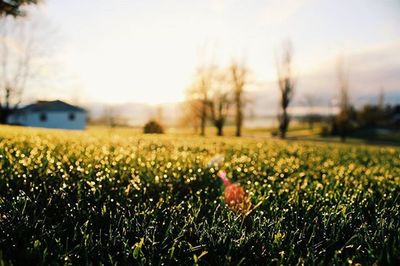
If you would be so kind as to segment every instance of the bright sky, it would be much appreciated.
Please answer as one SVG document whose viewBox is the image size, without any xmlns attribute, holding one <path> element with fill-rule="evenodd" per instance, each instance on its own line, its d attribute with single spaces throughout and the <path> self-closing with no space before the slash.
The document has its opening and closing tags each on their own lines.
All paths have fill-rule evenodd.
<svg viewBox="0 0 400 266">
<path fill-rule="evenodd" d="M 266 81 L 275 79 L 274 60 L 274 53 L 284 39 L 290 38 L 294 46 L 297 72 L 301 74 L 311 73 L 340 54 L 352 54 L 377 48 L 384 49 L 400 43 L 400 0 L 249 0 L 245 1 L 233 0 L 138 0 L 132 1 L 124 0 L 71 0 L 65 1 L 47 0 L 39 10 L 32 11 L 46 18 L 58 30 L 58 46 L 53 57 L 57 63 L 57 81 L 47 88 L 42 90 L 43 96 L 53 95 L 60 98 L 77 97 L 85 102 L 125 103 L 130 102 L 165 103 L 184 99 L 184 90 L 190 84 L 196 65 L 204 60 L 201 54 L 206 54 L 208 58 L 213 57 L 213 61 L 222 65 L 227 64 L 234 58 L 244 58 L 257 80 Z M 400 62 L 400 54 L 398 48 L 393 55 Z"/>
</svg>

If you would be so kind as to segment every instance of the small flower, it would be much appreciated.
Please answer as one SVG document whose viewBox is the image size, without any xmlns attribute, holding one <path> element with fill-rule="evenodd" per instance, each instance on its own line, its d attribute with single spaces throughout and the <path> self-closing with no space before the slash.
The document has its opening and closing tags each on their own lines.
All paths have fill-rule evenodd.
<svg viewBox="0 0 400 266">
<path fill-rule="evenodd" d="M 226 187 L 232 184 L 230 180 L 226 177 L 226 172 L 222 170 L 220 170 L 217 175 L 220 177 L 223 182 L 225 187 Z"/>
<path fill-rule="evenodd" d="M 220 177 L 223 182 L 225 187 L 224 196 L 224 200 L 228 207 L 233 210 L 235 211 L 242 212 L 246 213 L 251 207 L 251 202 L 248 196 L 248 195 L 240 184 L 232 183 L 226 176 L 226 172 L 224 171 L 219 171 L 217 175 Z"/>
</svg>

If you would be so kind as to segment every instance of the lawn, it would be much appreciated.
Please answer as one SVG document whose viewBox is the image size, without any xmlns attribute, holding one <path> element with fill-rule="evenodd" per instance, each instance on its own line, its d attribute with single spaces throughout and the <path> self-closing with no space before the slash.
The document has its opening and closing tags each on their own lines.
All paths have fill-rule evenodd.
<svg viewBox="0 0 400 266">
<path fill-rule="evenodd" d="M 330 144 L 311 142 L 250 139 L 227 137 L 223 138 L 167 135 L 144 135 L 125 129 L 94 129 L 83 132 L 31 129 L 2 126 L 0 130 L 0 263 L 25 264 L 165 264 L 235 265 L 274 264 L 400 264 L 400 149 L 393 147 L 373 147 L 362 145 Z M 239 182 L 246 190 L 256 208 L 248 215 L 237 213 L 226 207 L 222 197 L 223 186 L 216 174 L 219 169 L 225 170 L 234 182 Z M 224 157 L 223 163 L 217 167 L 208 164 L 215 156 Z"/>
</svg>

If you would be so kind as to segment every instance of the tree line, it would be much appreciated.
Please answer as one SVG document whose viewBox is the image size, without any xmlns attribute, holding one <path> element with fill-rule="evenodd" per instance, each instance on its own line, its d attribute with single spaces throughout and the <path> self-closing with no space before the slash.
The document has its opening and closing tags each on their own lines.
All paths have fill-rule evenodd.
<svg viewBox="0 0 400 266">
<path fill-rule="evenodd" d="M 224 127 L 226 123 L 228 115 L 232 112 L 232 106 L 234 109 L 234 113 L 236 129 L 236 136 L 241 136 L 243 120 L 243 109 L 245 104 L 244 91 L 245 87 L 248 82 L 248 70 L 243 63 L 233 62 L 228 68 L 222 68 L 215 65 L 202 66 L 198 68 L 193 83 L 187 91 L 185 107 L 187 121 L 191 122 L 194 126 L 200 128 L 200 135 L 204 136 L 207 120 L 216 128 L 218 136 L 222 136 Z"/>
<path fill-rule="evenodd" d="M 211 63 L 198 66 L 192 82 L 186 92 L 183 121 L 194 126 L 203 137 L 206 133 L 206 127 L 208 123 L 215 127 L 218 136 L 222 136 L 228 119 L 233 118 L 236 136 L 241 136 L 245 114 L 244 110 L 251 100 L 247 98 L 246 91 L 252 81 L 250 77 L 251 71 L 243 60 L 232 60 L 231 64 L 224 67 Z M 20 106 L 22 92 L 32 75 L 34 58 L 38 54 L 32 33 L 32 28 L 27 28 L 17 23 L 17 18 L 25 15 L 22 7 L 40 2 L 36 0 L 0 0 L 0 56 L 1 60 L 0 69 L 0 123 L 7 123 L 7 117 Z M 350 101 L 349 92 L 349 74 L 343 59 L 338 59 L 336 73 L 338 83 L 337 102 L 338 112 L 331 121 L 332 133 L 339 135 L 343 142 L 354 128 L 355 121 L 360 127 L 373 124 L 382 124 L 382 121 L 386 121 L 385 125 L 389 124 L 390 117 L 398 109 L 369 106 L 365 106 L 363 110 L 356 111 Z M 290 41 L 285 41 L 276 56 L 275 64 L 277 87 L 279 92 L 278 131 L 281 138 L 286 137 L 291 119 L 288 109 L 293 99 L 296 87 L 296 78 L 293 66 L 293 47 Z M 303 103 L 312 111 L 316 105 L 318 100 L 315 94 L 305 94 Z M 11 49 L 7 40 L 14 39 L 18 42 L 18 50 Z M 311 127 L 318 116 L 311 112 L 307 117 Z M 117 124 L 111 113 L 107 111 L 111 125 Z"/>
<path fill-rule="evenodd" d="M 214 64 L 202 65 L 197 68 L 195 76 L 192 83 L 186 92 L 186 95 L 184 120 L 200 130 L 200 135 L 204 136 L 207 122 L 208 120 L 216 129 L 218 137 L 223 135 L 223 130 L 229 116 L 234 116 L 235 136 L 241 136 L 242 132 L 244 117 L 244 111 L 245 105 L 250 101 L 246 97 L 245 91 L 251 82 L 250 77 L 250 71 L 244 62 L 233 60 L 229 66 L 223 67 Z M 290 120 L 288 109 L 289 105 L 293 98 L 295 87 L 295 81 L 292 64 L 293 58 L 292 42 L 288 41 L 283 44 L 281 52 L 277 56 L 276 63 L 277 77 L 280 99 L 280 110 L 278 115 L 279 125 L 280 137 L 285 139 Z"/>
<path fill-rule="evenodd" d="M 252 82 L 249 75 L 251 72 L 247 65 L 234 59 L 231 64 L 226 67 L 222 67 L 214 64 L 201 64 L 197 69 L 192 83 L 186 91 L 186 100 L 184 106 L 184 115 L 183 120 L 185 124 L 191 124 L 200 135 L 204 136 L 207 122 L 215 127 L 218 137 L 224 134 L 223 130 L 229 117 L 234 119 L 235 136 L 241 136 L 244 118 L 244 108 L 251 100 L 246 97 L 246 90 Z M 323 120 L 321 115 L 315 114 L 315 108 L 318 104 L 318 96 L 314 93 L 304 94 L 303 105 L 309 108 L 309 113 L 306 117 L 312 130 L 314 122 L 328 122 L 330 134 L 339 136 L 342 141 L 346 141 L 347 137 L 356 131 L 370 129 L 375 125 L 390 129 L 397 128 L 392 118 L 397 114 L 399 106 L 384 106 L 383 88 L 378 96 L 379 102 L 376 106 L 372 105 L 365 105 L 360 110 L 356 110 L 350 99 L 349 71 L 348 66 L 342 56 L 338 56 L 336 67 L 337 88 L 336 101 L 337 113 L 332 116 Z M 279 109 L 277 118 L 278 122 L 278 134 L 282 139 L 286 138 L 291 118 L 288 110 L 295 94 L 297 78 L 293 66 L 293 46 L 289 40 L 282 43 L 281 49 L 276 55 L 275 63 L 277 88 L 279 93 L 278 103 Z M 326 127 L 322 130 L 326 133 Z"/>
</svg>

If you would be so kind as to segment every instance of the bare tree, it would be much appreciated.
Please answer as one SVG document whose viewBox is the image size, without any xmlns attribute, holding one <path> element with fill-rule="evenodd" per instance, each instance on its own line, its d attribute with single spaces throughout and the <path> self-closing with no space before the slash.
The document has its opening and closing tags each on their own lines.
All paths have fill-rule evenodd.
<svg viewBox="0 0 400 266">
<path fill-rule="evenodd" d="M 1 33 L 1 78 L 0 83 L 1 89 L 0 112 L 0 123 L 6 123 L 8 117 L 18 106 L 24 86 L 28 77 L 31 60 L 31 39 L 27 38 L 25 32 L 21 32 L 21 24 L 17 24 L 9 19 L 4 18 L 2 22 Z M 14 23 L 12 32 L 8 23 Z M 19 28 L 16 31 L 15 28 Z"/>
<path fill-rule="evenodd" d="M 194 119 L 199 121 L 200 127 L 200 135 L 204 136 L 208 115 L 209 100 L 209 96 L 213 83 L 215 66 L 202 66 L 197 69 L 195 80 L 192 86 L 188 89 L 186 99 L 186 106 L 189 113 L 185 115 L 187 115 Z M 187 106 L 190 105 L 190 107 Z"/>
<path fill-rule="evenodd" d="M 203 105 L 201 100 L 199 99 L 193 98 L 193 91 L 192 89 L 188 89 L 185 101 L 182 105 L 182 111 L 183 111 L 179 121 L 181 125 L 186 126 L 193 126 L 194 132 L 196 134 L 197 134 L 200 128 L 202 113 L 202 109 Z"/>
<path fill-rule="evenodd" d="M 242 132 L 243 116 L 243 109 L 245 104 L 244 97 L 244 91 L 246 84 L 248 81 L 248 71 L 244 64 L 238 64 L 237 62 L 233 62 L 229 68 L 231 77 L 233 92 L 235 111 L 235 121 L 236 133 L 235 131 L 236 136 L 241 136 Z"/>
<path fill-rule="evenodd" d="M 314 94 L 308 93 L 304 95 L 304 102 L 306 106 L 308 109 L 307 114 L 307 118 L 310 130 L 311 128 L 312 130 L 314 126 L 315 116 L 315 109 L 318 99 Z"/>
<path fill-rule="evenodd" d="M 39 69 L 34 69 L 39 65 L 34 61 L 39 58 L 41 54 L 41 50 L 39 44 L 38 45 L 41 32 L 38 29 L 38 21 L 33 21 L 22 18 L 15 19 L 13 18 L 4 17 L 1 19 L 0 30 L 0 117 L 0 123 L 6 123 L 8 117 L 13 111 L 17 109 L 21 101 L 23 93 L 27 85 L 37 73 Z"/>
<path fill-rule="evenodd" d="M 224 71 L 220 71 L 214 76 L 215 80 L 212 88 L 211 89 L 211 95 L 208 102 L 210 113 L 210 117 L 211 121 L 216 128 L 218 136 L 223 136 L 223 128 L 226 122 L 229 112 L 229 108 L 231 104 L 229 85 L 227 81 L 227 76 Z"/>
<path fill-rule="evenodd" d="M 293 75 L 292 64 L 293 53 L 292 48 L 291 42 L 287 40 L 287 42 L 283 44 L 281 55 L 277 57 L 276 65 L 277 71 L 278 83 L 280 94 L 280 111 L 278 116 L 279 122 L 279 130 L 281 138 L 285 138 L 287 131 L 289 125 L 290 119 L 288 112 L 288 107 L 293 97 L 294 93 L 295 83 Z"/>
<path fill-rule="evenodd" d="M 348 132 L 349 128 L 350 116 L 350 112 L 349 89 L 349 84 L 348 71 L 345 67 L 342 57 L 339 57 L 337 63 L 337 76 L 339 93 L 338 98 L 339 109 L 339 113 L 336 118 L 336 122 L 338 127 L 338 131 L 342 142 L 345 142 Z"/>
</svg>

